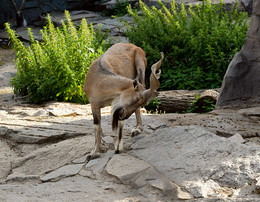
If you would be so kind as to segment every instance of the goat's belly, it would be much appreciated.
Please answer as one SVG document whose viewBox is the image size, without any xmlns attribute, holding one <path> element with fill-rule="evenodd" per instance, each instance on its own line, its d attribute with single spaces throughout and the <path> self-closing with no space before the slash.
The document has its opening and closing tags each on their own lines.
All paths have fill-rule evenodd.
<svg viewBox="0 0 260 202">
<path fill-rule="evenodd" d="M 113 99 L 103 98 L 102 97 L 100 98 L 95 99 L 95 98 L 91 100 L 89 100 L 91 105 L 93 105 L 97 107 L 102 108 L 108 106 L 112 104 Z"/>
</svg>

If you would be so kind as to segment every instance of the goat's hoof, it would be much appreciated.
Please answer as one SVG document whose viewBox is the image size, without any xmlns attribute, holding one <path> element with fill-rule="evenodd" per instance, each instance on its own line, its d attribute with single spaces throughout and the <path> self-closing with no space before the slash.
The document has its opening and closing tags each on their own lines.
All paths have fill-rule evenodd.
<svg viewBox="0 0 260 202">
<path fill-rule="evenodd" d="M 88 160 L 92 160 L 100 157 L 101 155 L 101 153 L 92 153 L 94 154 L 90 154 L 88 157 Z"/>
<path fill-rule="evenodd" d="M 131 133 L 132 138 L 133 137 L 139 135 L 141 132 L 142 131 L 138 128 L 136 128 L 132 130 Z"/>
<path fill-rule="evenodd" d="M 120 151 L 119 150 L 115 150 L 115 154 L 120 154 Z"/>
</svg>

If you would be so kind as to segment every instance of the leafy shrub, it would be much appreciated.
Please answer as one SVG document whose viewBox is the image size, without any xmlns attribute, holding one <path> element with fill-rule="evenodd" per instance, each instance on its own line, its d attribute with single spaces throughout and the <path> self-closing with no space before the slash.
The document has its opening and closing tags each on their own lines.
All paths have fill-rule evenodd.
<svg viewBox="0 0 260 202">
<path fill-rule="evenodd" d="M 156 98 L 155 98 L 149 102 L 148 103 L 145 107 L 146 110 L 150 112 L 154 113 L 159 111 L 159 105 L 162 103 Z"/>
<path fill-rule="evenodd" d="M 161 90 L 174 89 L 203 89 L 220 87 L 224 75 L 228 66 L 234 55 L 243 45 L 248 27 L 248 17 L 246 13 L 238 12 L 237 5 L 230 11 L 226 11 L 222 1 L 217 5 L 212 5 L 210 0 L 207 1 L 203 0 L 202 4 L 186 9 L 183 3 L 180 7 L 176 6 L 175 1 L 172 1 L 171 8 L 167 9 L 163 3 L 159 0 L 160 10 L 154 7 L 150 8 L 140 1 L 140 5 L 141 15 L 128 7 L 128 11 L 134 20 L 133 24 L 126 24 L 127 28 L 126 34 L 131 42 L 143 48 L 147 54 L 148 64 L 149 66 L 160 57 L 160 51 L 164 52 L 166 56 L 162 66 L 161 85 Z"/>
<path fill-rule="evenodd" d="M 197 103 L 200 97 L 199 94 L 196 94 L 196 96 L 195 100 L 191 102 L 189 107 L 188 108 L 185 112 L 186 113 L 206 113 L 211 111 L 215 109 L 216 104 L 213 100 L 209 99 L 203 99 L 202 103 L 200 103 L 200 107 L 198 104 L 199 103 Z"/>
<path fill-rule="evenodd" d="M 62 22 L 62 26 L 59 28 L 55 28 L 49 16 L 47 18 L 47 24 L 41 32 L 43 39 L 43 43 L 35 40 L 30 29 L 28 31 L 30 38 L 30 46 L 26 47 L 18 38 L 15 32 L 10 28 L 9 24 L 5 24 L 6 28 L 16 53 L 15 62 L 16 60 L 17 75 L 11 79 L 11 84 L 13 85 L 15 93 L 27 96 L 32 103 L 40 103 L 51 100 L 64 101 L 70 101 L 80 103 L 86 103 L 87 99 L 83 89 L 86 74 L 92 62 L 103 53 L 103 49 L 107 48 L 107 44 L 104 42 L 104 38 L 100 30 L 96 34 L 93 29 L 92 25 L 88 25 L 86 19 L 82 19 L 81 24 L 78 29 L 75 26 L 72 22 L 68 11 L 65 10 L 66 22 Z"/>
</svg>

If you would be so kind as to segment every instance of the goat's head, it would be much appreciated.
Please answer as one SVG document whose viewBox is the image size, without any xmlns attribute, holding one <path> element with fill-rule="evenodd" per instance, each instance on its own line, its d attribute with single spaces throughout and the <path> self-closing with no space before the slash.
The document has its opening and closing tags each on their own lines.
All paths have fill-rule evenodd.
<svg viewBox="0 0 260 202">
<path fill-rule="evenodd" d="M 141 84 L 140 84 L 138 80 L 134 80 L 130 86 L 124 90 L 122 92 L 118 100 L 117 99 L 113 105 L 112 112 L 112 126 L 113 130 L 117 129 L 119 120 L 124 120 L 128 118 L 140 107 L 146 105 L 147 102 L 155 97 L 157 94 L 156 90 L 160 87 L 159 79 L 160 77 L 161 70 L 159 70 L 160 67 L 164 58 L 164 54 L 162 52 L 161 55 L 161 59 L 151 67 L 150 83 L 150 87 L 149 89 L 145 89 L 145 87 Z"/>
<path fill-rule="evenodd" d="M 14 8 L 16 12 L 16 15 L 17 27 L 23 26 L 27 26 L 26 19 L 25 21 L 24 15 L 22 10 L 23 10 L 25 2 L 25 0 L 22 0 L 22 2 L 19 8 L 17 6 L 15 2 L 13 1 L 15 0 L 11 0 L 11 4 L 12 3 Z"/>
</svg>

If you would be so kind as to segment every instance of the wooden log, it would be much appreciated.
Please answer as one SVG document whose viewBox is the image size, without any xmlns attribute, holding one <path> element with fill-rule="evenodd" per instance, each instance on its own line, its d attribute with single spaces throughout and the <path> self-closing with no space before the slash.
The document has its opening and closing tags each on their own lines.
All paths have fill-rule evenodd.
<svg viewBox="0 0 260 202">
<path fill-rule="evenodd" d="M 178 113 L 185 112 L 191 104 L 192 102 L 196 100 L 196 95 L 199 94 L 199 96 L 202 95 L 205 90 L 172 90 L 170 91 L 160 91 L 158 96 L 157 97 L 157 98 L 160 103 L 159 108 L 162 112 L 173 113 L 180 112 Z M 218 89 L 214 89 L 214 91 L 218 92 L 220 90 Z"/>
</svg>

